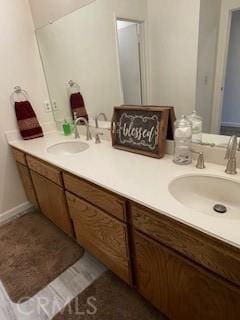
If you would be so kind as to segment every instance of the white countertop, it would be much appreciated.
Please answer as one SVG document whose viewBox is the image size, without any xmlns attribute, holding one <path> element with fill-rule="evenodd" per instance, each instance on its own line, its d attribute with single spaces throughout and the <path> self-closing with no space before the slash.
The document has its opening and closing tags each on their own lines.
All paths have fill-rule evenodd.
<svg viewBox="0 0 240 320">
<path fill-rule="evenodd" d="M 102 143 L 96 145 L 93 139 L 89 144 L 91 148 L 81 153 L 68 156 L 56 156 L 47 152 L 47 147 L 60 142 L 73 140 L 73 137 L 65 137 L 56 132 L 46 135 L 45 137 L 29 141 L 17 140 L 8 142 L 10 145 L 82 178 L 113 192 L 136 202 L 167 216 L 171 217 L 228 243 L 240 248 L 240 211 L 239 214 L 239 219 L 228 219 L 223 216 L 213 216 L 192 210 L 184 206 L 173 197 L 168 190 L 169 183 L 176 178 L 183 175 L 192 174 L 196 174 L 213 175 L 240 182 L 240 174 L 229 178 L 224 172 L 224 167 L 218 165 L 207 163 L 206 166 L 208 168 L 202 171 L 195 168 L 194 164 L 186 166 L 177 166 L 172 161 L 172 156 L 167 155 L 162 159 L 154 159 L 114 149 L 109 141 L 102 141 Z M 85 141 L 85 137 L 81 136 L 80 141 Z"/>
</svg>

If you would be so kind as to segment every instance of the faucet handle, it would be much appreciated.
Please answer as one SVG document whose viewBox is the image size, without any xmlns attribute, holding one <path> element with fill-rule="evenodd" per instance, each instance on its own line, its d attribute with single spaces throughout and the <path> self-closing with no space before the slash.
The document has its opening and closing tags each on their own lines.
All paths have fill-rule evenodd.
<svg viewBox="0 0 240 320">
<path fill-rule="evenodd" d="M 87 141 L 92 140 L 92 135 L 88 124 L 87 126 L 87 130 L 86 139 Z"/>
<path fill-rule="evenodd" d="M 95 134 L 95 142 L 96 144 L 100 144 L 101 142 L 100 136 L 103 136 L 105 134 L 103 132 L 99 132 Z"/>
<path fill-rule="evenodd" d="M 197 169 L 203 169 L 207 168 L 205 166 L 204 154 L 203 152 L 199 152 L 192 149 L 191 152 L 195 154 L 199 154 L 198 155 L 196 166 Z"/>
<path fill-rule="evenodd" d="M 200 152 L 197 160 L 196 168 L 201 169 L 207 168 L 205 166 L 205 164 L 204 156 L 203 152 Z"/>
</svg>

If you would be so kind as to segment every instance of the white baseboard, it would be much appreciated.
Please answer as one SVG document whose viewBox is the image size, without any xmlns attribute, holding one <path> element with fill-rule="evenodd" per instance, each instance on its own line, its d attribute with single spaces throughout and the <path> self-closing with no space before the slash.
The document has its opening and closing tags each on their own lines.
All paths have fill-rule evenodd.
<svg viewBox="0 0 240 320">
<path fill-rule="evenodd" d="M 221 125 L 225 127 L 233 127 L 240 128 L 240 123 L 230 122 L 222 122 Z"/>
<path fill-rule="evenodd" d="M 0 214 L 0 224 L 1 224 L 7 221 L 12 219 L 20 214 L 23 214 L 28 212 L 32 210 L 33 209 L 33 205 L 29 202 L 24 202 L 26 203 L 20 204 L 20 205 L 13 208 Z"/>
</svg>

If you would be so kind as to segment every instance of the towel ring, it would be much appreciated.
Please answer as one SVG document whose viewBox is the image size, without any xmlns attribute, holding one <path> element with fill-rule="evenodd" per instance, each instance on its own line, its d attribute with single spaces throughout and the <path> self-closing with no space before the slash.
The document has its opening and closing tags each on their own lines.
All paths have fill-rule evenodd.
<svg viewBox="0 0 240 320">
<path fill-rule="evenodd" d="M 10 102 L 13 107 L 16 101 L 16 95 L 21 95 L 21 93 L 23 97 L 27 100 L 29 100 L 29 96 L 27 92 L 28 91 L 22 90 L 23 89 L 19 86 L 15 86 L 14 89 L 14 90 L 10 96 Z"/>
</svg>

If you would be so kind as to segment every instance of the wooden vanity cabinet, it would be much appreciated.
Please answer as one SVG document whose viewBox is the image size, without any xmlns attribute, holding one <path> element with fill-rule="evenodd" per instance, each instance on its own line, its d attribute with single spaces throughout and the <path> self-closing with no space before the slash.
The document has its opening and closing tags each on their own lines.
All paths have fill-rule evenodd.
<svg viewBox="0 0 240 320">
<path fill-rule="evenodd" d="M 171 319 L 176 320 L 235 320 L 239 319 L 240 313 L 240 290 L 224 281 L 215 275 L 198 266 L 170 249 L 153 240 L 137 231 L 133 231 L 133 235 L 135 251 L 135 274 L 138 291 L 156 307 Z"/>
<path fill-rule="evenodd" d="M 14 149 L 13 151 L 28 199 L 33 203 L 38 201 L 41 210 L 49 219 L 70 236 L 76 236 L 78 242 L 101 261 L 118 276 L 130 285 L 135 285 L 138 291 L 157 308 L 172 320 L 237 320 L 240 316 L 240 250 L 219 240 L 164 215 L 153 211 L 119 196 L 92 183 L 61 170 L 47 163 Z"/>
<path fill-rule="evenodd" d="M 26 196 L 29 202 L 33 204 L 36 207 L 38 207 L 38 203 L 35 191 L 32 180 L 30 172 L 28 168 L 23 165 L 19 163 L 17 163 L 17 166 L 20 177 L 25 191 Z"/>
<path fill-rule="evenodd" d="M 33 183 L 36 193 L 40 209 L 42 213 L 63 231 L 70 236 L 74 238 L 74 233 L 73 229 L 72 222 L 69 215 L 64 190 L 62 182 L 61 172 L 59 169 L 48 164 L 31 156 L 27 155 L 26 159 L 31 175 Z"/>
<path fill-rule="evenodd" d="M 72 218 L 77 239 L 80 244 L 100 260 L 122 279 L 129 284 L 131 284 L 131 272 L 129 254 L 127 225 L 124 223 L 111 216 L 102 210 L 68 192 L 66 194 L 71 217 Z"/>
<path fill-rule="evenodd" d="M 135 229 L 147 235 L 153 239 L 176 251 L 182 255 L 207 269 L 212 272 L 217 274 L 235 285 L 240 286 L 240 250 L 221 241 L 170 218 L 139 205 L 131 203 L 130 209 L 131 213 L 131 223 Z"/>
<path fill-rule="evenodd" d="M 97 186 L 87 181 L 69 174 L 67 173 L 63 173 L 63 177 L 65 189 L 87 201 L 101 209 L 120 220 L 125 222 L 127 221 L 126 210 L 126 200 L 119 196 L 118 196 L 111 192 Z"/>
<path fill-rule="evenodd" d="M 31 171 L 31 174 L 36 192 L 38 199 L 40 208 L 42 213 L 63 231 L 70 236 L 74 238 L 74 234 L 71 220 L 69 216 L 65 196 L 64 190 L 58 185 L 44 177 L 35 172 Z"/>
<path fill-rule="evenodd" d="M 27 166 L 26 158 L 24 153 L 19 150 L 15 149 L 12 149 L 13 154 L 16 161 L 17 168 L 21 179 L 22 184 L 24 188 L 26 196 L 29 202 L 33 204 L 36 207 L 38 207 L 38 203 L 36 195 L 31 176 L 29 169 Z"/>
<path fill-rule="evenodd" d="M 131 203 L 130 207 L 132 231 L 134 274 L 138 291 L 148 300 L 171 319 L 178 320 L 220 320 L 235 320 L 239 318 L 240 312 L 240 288 L 239 284 L 240 268 L 240 251 L 224 243 L 169 218 L 138 205 Z"/>
</svg>

